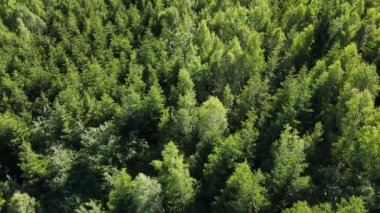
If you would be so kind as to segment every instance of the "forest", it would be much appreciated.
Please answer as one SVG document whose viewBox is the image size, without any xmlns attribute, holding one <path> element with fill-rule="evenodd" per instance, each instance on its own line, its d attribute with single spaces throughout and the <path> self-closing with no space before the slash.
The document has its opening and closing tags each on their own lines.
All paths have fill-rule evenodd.
<svg viewBox="0 0 380 213">
<path fill-rule="evenodd" d="M 0 212 L 9 213 L 111 213 L 134 212 L 138 213 L 217 212 L 351 213 L 380 212 L 380 0 L 0 0 Z"/>
</svg>

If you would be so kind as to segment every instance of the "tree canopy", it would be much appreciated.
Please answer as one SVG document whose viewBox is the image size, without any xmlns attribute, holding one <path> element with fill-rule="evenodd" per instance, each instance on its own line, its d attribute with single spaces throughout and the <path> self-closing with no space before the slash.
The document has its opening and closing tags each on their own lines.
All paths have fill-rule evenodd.
<svg viewBox="0 0 380 213">
<path fill-rule="evenodd" d="M 84 212 L 313 212 L 380 212 L 380 206 L 380 77 L 380 4 L 378 0 L 254 0 L 83 0 L 79 1 L 57 0 L 0 0 L 0 212 Z"/>
</svg>

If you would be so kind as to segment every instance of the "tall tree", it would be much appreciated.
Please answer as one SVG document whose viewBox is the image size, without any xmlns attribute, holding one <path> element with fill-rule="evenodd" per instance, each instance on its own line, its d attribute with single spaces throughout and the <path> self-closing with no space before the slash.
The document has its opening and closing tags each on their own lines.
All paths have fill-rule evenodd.
<svg viewBox="0 0 380 213">
<path fill-rule="evenodd" d="M 161 198 L 162 191 L 161 186 L 158 181 L 147 176 L 141 173 L 133 180 L 134 187 L 132 203 L 134 210 L 132 211 L 139 213 L 145 213 L 143 212 L 151 213 L 158 212 L 162 211 L 162 196 Z"/>
<path fill-rule="evenodd" d="M 279 140 L 274 143 L 272 148 L 274 160 L 274 165 L 272 171 L 272 189 L 274 197 L 274 202 L 278 203 L 281 207 L 285 206 L 298 196 L 300 192 L 308 188 L 311 183 L 310 177 L 303 175 L 305 168 L 307 168 L 305 150 L 309 145 L 305 139 L 300 137 L 298 131 L 293 129 L 289 125 L 285 125 L 285 130 L 281 134 Z"/>
<path fill-rule="evenodd" d="M 208 161 L 205 165 L 203 172 L 203 183 L 202 187 L 203 196 L 207 197 L 211 199 L 218 194 L 221 189 L 223 189 L 228 178 L 232 173 L 235 168 L 236 163 L 242 162 L 245 160 L 252 162 L 254 159 L 255 147 L 258 136 L 258 132 L 254 125 L 257 118 L 251 113 L 250 116 L 243 124 L 243 128 L 239 130 L 235 133 L 230 135 L 225 139 L 216 144 L 212 151 L 208 156 Z"/>
<path fill-rule="evenodd" d="M 108 201 L 107 205 L 111 212 L 122 212 L 131 211 L 131 199 L 133 191 L 133 188 L 132 179 L 125 169 L 123 169 L 119 171 L 116 170 L 112 175 L 107 177 L 108 180 L 112 188 L 108 196 Z"/>
<path fill-rule="evenodd" d="M 265 177 L 261 171 L 252 172 L 247 162 L 242 162 L 244 163 L 237 164 L 235 171 L 229 178 L 226 183 L 226 187 L 223 191 L 222 195 L 217 202 L 217 207 L 218 211 L 229 212 L 259 212 L 266 208 L 269 204 L 267 196 L 267 189 L 263 186 L 265 179 Z"/>
<path fill-rule="evenodd" d="M 14 193 L 10 200 L 8 202 L 6 210 L 10 213 L 33 213 L 38 212 L 38 207 L 39 205 L 35 198 L 32 197 L 26 193 L 21 193 L 18 192 Z"/>
<path fill-rule="evenodd" d="M 189 171 L 189 167 L 184 161 L 183 157 L 173 142 L 169 142 L 169 143 L 165 145 L 164 149 L 162 152 L 162 160 L 156 160 L 152 162 L 153 167 L 157 170 L 158 174 L 158 180 L 162 187 L 163 204 L 166 211 L 171 212 L 183 212 L 194 199 L 195 191 L 194 187 L 196 182 L 194 178 L 191 177 Z"/>
<path fill-rule="evenodd" d="M 179 142 L 185 153 L 189 153 L 189 150 L 194 150 L 194 145 L 192 141 L 194 136 L 197 119 L 196 112 L 196 101 L 195 97 L 194 84 L 188 71 L 184 69 L 181 69 L 178 75 L 178 81 L 177 86 L 174 90 L 177 96 L 177 107 L 173 113 L 173 128 L 167 131 L 175 131 L 175 140 Z"/>
<path fill-rule="evenodd" d="M 195 154 L 194 155 L 194 164 L 197 175 L 201 176 L 200 175 L 204 164 L 207 160 L 207 157 L 210 153 L 215 145 L 221 141 L 227 128 L 227 111 L 217 97 L 211 97 L 206 101 L 202 105 L 198 110 L 198 118 L 197 129 L 199 141 L 197 145 Z"/>
</svg>

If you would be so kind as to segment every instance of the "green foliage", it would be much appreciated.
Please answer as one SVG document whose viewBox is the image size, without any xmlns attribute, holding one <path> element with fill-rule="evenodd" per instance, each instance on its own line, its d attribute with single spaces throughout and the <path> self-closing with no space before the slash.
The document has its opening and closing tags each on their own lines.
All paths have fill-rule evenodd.
<svg viewBox="0 0 380 213">
<path fill-rule="evenodd" d="M 299 201 L 295 203 L 294 203 L 292 207 L 284 210 L 281 212 L 286 213 L 331 213 L 333 212 L 332 208 L 329 204 L 325 203 L 324 204 L 320 204 L 310 207 L 307 202 L 303 201 Z"/>
<path fill-rule="evenodd" d="M 243 154 L 244 144 L 239 140 L 241 139 L 233 136 L 231 136 L 219 144 L 214 148 L 212 153 L 208 157 L 208 161 L 205 165 L 204 172 L 205 178 L 205 189 L 206 187 L 205 193 L 213 195 L 224 185 L 229 175 L 232 171 L 235 165 L 235 163 L 240 161 L 243 159 L 244 153 Z"/>
<path fill-rule="evenodd" d="M 114 171 L 114 175 L 113 173 L 112 176 L 108 176 L 107 178 L 112 188 L 108 196 L 108 201 L 107 205 L 111 212 L 121 212 L 130 211 L 131 205 L 131 196 L 133 192 L 133 188 L 132 179 L 125 169 L 124 169 L 120 171 Z"/>
<path fill-rule="evenodd" d="M 13 195 L 7 203 L 7 209 L 6 207 L 7 212 L 12 213 L 32 213 L 37 212 L 39 204 L 38 203 L 35 198 L 31 197 L 26 193 L 21 193 L 17 192 L 13 194 Z"/>
<path fill-rule="evenodd" d="M 140 173 L 134 180 L 133 182 L 134 186 L 133 200 L 132 202 L 134 207 L 134 211 L 140 213 L 147 212 L 158 212 L 162 211 L 162 196 L 161 198 L 162 191 L 161 186 L 158 182 L 158 181 L 149 177 L 144 175 L 145 174 Z"/>
<path fill-rule="evenodd" d="M 273 189 L 274 193 L 280 196 L 285 196 L 284 203 L 288 202 L 288 200 L 297 195 L 300 191 L 307 189 L 310 185 L 310 177 L 302 175 L 307 167 L 307 163 L 305 161 L 305 150 L 309 145 L 305 139 L 300 137 L 297 130 L 293 130 L 289 125 L 286 125 L 284 131 L 282 132 L 279 140 L 275 142 L 273 149 L 274 161 L 274 165 L 272 171 L 272 175 Z"/>
<path fill-rule="evenodd" d="M 270 204 L 267 197 L 267 191 L 263 184 L 265 180 L 265 176 L 263 174 L 260 170 L 253 173 L 250 168 L 246 161 L 242 163 L 237 164 L 234 172 L 229 178 L 226 183 L 226 188 L 225 188 L 221 197 L 218 201 L 219 208 L 226 212 L 258 212 L 262 210 Z"/>
<path fill-rule="evenodd" d="M 354 197 L 350 197 L 349 200 L 343 199 L 341 201 L 337 206 L 337 212 L 340 213 L 347 212 L 364 213 L 368 211 L 365 208 L 363 200 L 359 197 L 352 196 Z"/>
<path fill-rule="evenodd" d="M 380 30 L 380 5 L 378 0 L 289 0 L 285 1 L 247 0 L 99 0 L 95 1 L 1 0 L 0 5 L 0 209 L 6 212 L 11 202 L 15 209 L 30 205 L 38 212 L 208 212 L 212 211 L 239 212 L 345 212 L 380 211 L 380 169 L 380 122 L 379 104 Z M 35 198 L 28 198 L 26 192 Z"/>
<path fill-rule="evenodd" d="M 79 208 L 74 211 L 77 213 L 101 213 L 105 212 L 102 208 L 102 206 L 97 202 L 93 200 L 90 201 L 82 204 L 81 204 Z"/>
<path fill-rule="evenodd" d="M 239 95 L 236 99 L 236 103 L 235 116 L 238 122 L 240 122 L 247 116 L 249 112 L 253 113 L 261 119 L 265 118 L 268 111 L 269 104 L 269 98 L 267 81 L 263 80 L 257 75 L 253 75 L 247 83 L 247 84 Z"/>
<path fill-rule="evenodd" d="M 274 130 L 282 129 L 282 126 L 289 124 L 292 126 L 296 126 L 305 119 L 307 119 L 311 111 L 310 106 L 311 91 L 310 88 L 310 80 L 306 74 L 307 71 L 303 69 L 301 73 L 297 76 L 293 76 L 291 75 L 284 81 L 281 89 L 279 89 L 274 97 L 274 102 L 272 107 L 275 107 L 276 116 L 274 120 Z M 276 131 L 275 134 L 279 134 Z"/>
<path fill-rule="evenodd" d="M 179 152 L 177 148 L 172 141 L 165 145 L 165 146 L 162 152 L 162 161 L 156 160 L 152 162 L 153 167 L 158 171 L 158 180 L 162 187 L 163 204 L 165 209 L 169 212 L 180 212 L 186 209 L 187 206 L 193 201 L 195 193 L 194 186 L 196 180 L 189 175 L 188 165 L 183 162 L 183 156 Z"/>
<path fill-rule="evenodd" d="M 311 23 L 310 25 L 304 28 L 302 32 L 297 33 L 293 35 L 293 39 L 290 48 L 288 49 L 287 56 L 288 63 L 293 66 L 297 68 L 299 68 L 306 62 L 307 64 L 307 59 L 311 53 L 311 48 L 314 41 L 313 37 L 314 35 L 314 27 Z"/>
<path fill-rule="evenodd" d="M 251 117 L 247 119 L 244 123 L 244 128 L 220 142 L 214 147 L 212 152 L 208 156 L 208 161 L 205 165 L 203 173 L 204 175 L 204 193 L 209 196 L 214 196 L 225 184 L 228 178 L 231 174 L 235 168 L 235 163 L 241 162 L 245 159 L 252 160 L 258 135 L 258 131 L 253 128 L 255 119 L 255 118 L 251 113 Z"/>
<path fill-rule="evenodd" d="M 201 105 L 198 109 L 198 118 L 197 129 L 199 141 L 197 144 L 195 153 L 192 157 L 192 166 L 195 170 L 198 176 L 200 174 L 203 168 L 204 163 L 207 161 L 207 157 L 215 146 L 222 141 L 225 131 L 226 133 L 228 123 L 227 120 L 227 111 L 217 97 L 211 97 Z"/>
<path fill-rule="evenodd" d="M 357 10 L 358 8 L 360 11 L 360 7 L 355 7 L 355 9 L 352 9 L 352 6 L 347 3 L 342 3 L 339 8 L 338 12 L 337 17 L 336 17 L 330 21 L 331 26 L 329 30 L 329 33 L 332 39 L 336 39 L 338 40 L 344 45 L 354 38 L 360 26 L 360 15 Z"/>
<path fill-rule="evenodd" d="M 198 132 L 200 140 L 212 144 L 216 142 L 216 140 L 220 138 L 227 129 L 227 116 L 226 118 L 227 111 L 217 97 L 211 97 L 201 105 L 198 111 L 198 119 L 199 117 L 198 126 Z"/>
<path fill-rule="evenodd" d="M 13 171 L 17 165 L 16 159 L 18 158 L 16 150 L 17 150 L 17 146 L 20 142 L 20 138 L 25 134 L 26 128 L 25 123 L 17 116 L 10 112 L 6 112 L 0 115 L 0 161 L 1 159 L 0 166 L 0 174 L 5 176 L 8 170 Z"/>
<path fill-rule="evenodd" d="M 48 161 L 45 156 L 39 154 L 34 152 L 31 147 L 30 143 L 24 142 L 21 146 L 22 151 L 20 153 L 20 167 L 23 172 L 23 177 L 31 184 L 36 184 L 43 180 L 47 175 L 48 173 Z"/>
<path fill-rule="evenodd" d="M 0 212 L 2 210 L 4 205 L 6 201 L 4 198 L 0 198 Z"/>
<path fill-rule="evenodd" d="M 188 147 L 192 145 L 191 140 L 195 130 L 197 120 L 196 113 L 196 102 L 194 88 L 194 84 L 187 70 L 184 69 L 179 71 L 178 78 L 178 82 L 177 87 L 175 90 L 178 94 L 178 98 L 177 102 L 178 108 L 173 114 L 173 127 L 175 131 L 176 135 L 175 136 L 176 140 L 180 143 L 182 147 Z M 167 131 L 172 131 L 172 129 Z"/>
<path fill-rule="evenodd" d="M 111 212 L 155 212 L 162 211 L 161 185 L 155 180 L 141 173 L 132 181 L 131 177 L 126 172 L 124 168 L 120 171 L 114 171 L 112 175 L 106 176 L 112 188 L 108 196 L 109 196 L 107 205 Z M 101 206 L 100 206 L 92 201 L 87 204 L 81 206 L 78 211 L 83 211 L 89 208 L 95 211 L 102 212 Z"/>
<path fill-rule="evenodd" d="M 49 174 L 53 177 L 49 182 L 50 187 L 54 190 L 55 189 L 56 190 L 63 189 L 69 178 L 71 169 L 72 169 L 76 159 L 77 159 L 78 153 L 72 150 L 63 148 L 62 146 L 58 146 L 56 147 L 52 147 L 51 153 L 49 154 L 48 159 L 49 163 L 48 161 Z"/>
</svg>

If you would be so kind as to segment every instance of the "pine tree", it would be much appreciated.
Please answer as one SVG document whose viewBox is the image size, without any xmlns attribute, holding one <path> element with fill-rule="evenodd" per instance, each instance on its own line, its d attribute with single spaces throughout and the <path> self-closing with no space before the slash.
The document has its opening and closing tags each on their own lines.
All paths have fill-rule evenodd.
<svg viewBox="0 0 380 213">
<path fill-rule="evenodd" d="M 162 152 L 162 160 L 156 160 L 152 162 L 153 167 L 157 170 L 158 174 L 158 180 L 161 185 L 162 189 L 163 203 L 165 210 L 169 212 L 181 212 L 185 210 L 188 206 L 194 200 L 195 190 L 194 188 L 195 184 L 195 179 L 190 176 L 189 171 L 189 167 L 184 161 L 183 157 L 173 142 L 169 142 L 169 143 L 165 145 L 164 149 Z"/>
<path fill-rule="evenodd" d="M 221 208 L 220 211 L 227 212 L 259 212 L 266 208 L 269 203 L 267 196 L 267 191 L 263 184 L 265 180 L 265 177 L 261 171 L 252 172 L 246 161 L 242 163 L 236 165 L 235 172 L 231 175 L 227 181 L 226 186 L 220 199 L 218 200 L 217 207 Z"/>
<path fill-rule="evenodd" d="M 298 135 L 298 131 L 293 129 L 288 125 L 286 125 L 284 130 L 281 134 L 279 140 L 274 143 L 272 148 L 274 160 L 274 165 L 271 173 L 272 173 L 273 192 L 276 197 L 276 202 L 280 201 L 280 206 L 285 206 L 296 197 L 302 191 L 308 189 L 311 183 L 310 177 L 303 175 L 304 171 L 307 167 L 305 151 L 309 144 L 307 144 L 306 140 Z"/>
</svg>

